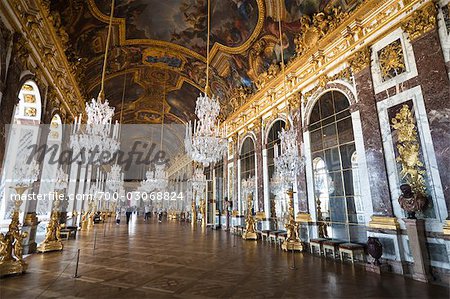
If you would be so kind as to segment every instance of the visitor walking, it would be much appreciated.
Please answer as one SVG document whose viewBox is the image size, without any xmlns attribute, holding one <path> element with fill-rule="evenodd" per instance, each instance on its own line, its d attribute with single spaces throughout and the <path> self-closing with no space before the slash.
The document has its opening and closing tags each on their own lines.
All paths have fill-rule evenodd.
<svg viewBox="0 0 450 299">
<path fill-rule="evenodd" d="M 126 223 L 129 224 L 130 219 L 133 212 L 133 208 L 131 207 L 127 207 L 126 212 Z"/>
<path fill-rule="evenodd" d="M 146 205 L 144 208 L 144 221 L 150 220 L 149 219 L 151 215 L 151 210 L 149 205 Z"/>
</svg>

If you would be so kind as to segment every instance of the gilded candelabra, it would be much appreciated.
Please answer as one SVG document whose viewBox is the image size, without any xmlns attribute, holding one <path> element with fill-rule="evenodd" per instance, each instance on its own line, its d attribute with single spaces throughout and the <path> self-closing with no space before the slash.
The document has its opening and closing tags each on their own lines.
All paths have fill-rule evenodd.
<svg viewBox="0 0 450 299">
<path fill-rule="evenodd" d="M 15 274 L 20 274 L 26 271 L 27 265 L 23 259 L 23 249 L 22 240 L 28 236 L 28 232 L 21 233 L 19 226 L 20 225 L 19 220 L 20 207 L 22 203 L 22 199 L 16 201 L 8 231 L 6 234 L 0 233 L 0 277 Z M 22 197 L 23 193 L 30 187 L 27 186 L 16 186 L 14 189 L 21 199 Z"/>
<path fill-rule="evenodd" d="M 247 210 L 245 222 L 246 224 L 245 230 L 242 236 L 243 239 L 248 240 L 257 240 L 257 237 L 255 225 L 255 220 L 252 215 L 253 199 L 252 193 L 249 193 L 247 197 Z"/>
<path fill-rule="evenodd" d="M 195 199 L 195 194 L 193 200 L 192 198 L 191 209 L 191 224 L 194 228 L 197 224 L 197 213 Z"/>
<path fill-rule="evenodd" d="M 202 215 L 202 228 L 206 228 L 207 224 L 206 206 L 206 200 L 201 200 L 200 203 L 200 212 Z"/>
<path fill-rule="evenodd" d="M 56 193 L 56 198 L 54 202 L 54 206 L 51 215 L 50 221 L 47 226 L 45 238 L 43 242 L 38 245 L 37 251 L 43 253 L 53 251 L 60 251 L 64 248 L 60 238 L 60 214 L 59 210 L 60 204 L 58 193 Z"/>
<path fill-rule="evenodd" d="M 294 208 L 293 191 L 288 189 L 287 193 L 289 198 L 289 204 L 288 221 L 286 225 L 287 235 L 286 239 L 282 245 L 282 249 L 286 251 L 290 250 L 303 251 L 305 247 L 303 243 L 299 237 L 299 225 L 296 221 L 295 223 Z"/>
</svg>

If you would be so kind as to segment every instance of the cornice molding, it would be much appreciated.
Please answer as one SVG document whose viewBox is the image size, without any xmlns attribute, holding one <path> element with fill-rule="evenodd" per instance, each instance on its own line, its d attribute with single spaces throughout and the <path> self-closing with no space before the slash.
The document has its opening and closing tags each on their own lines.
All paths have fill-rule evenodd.
<svg viewBox="0 0 450 299">
<path fill-rule="evenodd" d="M 229 135 L 241 130 L 256 118 L 268 114 L 272 108 L 282 104 L 294 93 L 298 92 L 307 93 L 320 83 L 320 78 L 340 68 L 346 68 L 349 63 L 349 59 L 357 52 L 369 46 L 376 40 L 398 28 L 418 10 L 430 5 L 434 5 L 432 0 L 389 0 L 385 1 L 373 0 L 367 0 L 352 12 L 346 19 L 317 42 L 314 47 L 310 48 L 290 62 L 285 72 L 289 75 L 289 89 L 286 93 L 282 92 L 283 84 L 283 77 L 280 73 L 268 82 L 256 93 L 247 99 L 246 103 L 230 115 L 223 124 L 227 125 L 233 123 L 233 130 L 228 131 Z M 260 108 L 258 114 L 248 114 L 249 107 L 257 103 Z M 268 97 L 268 90 L 273 90 L 274 97 Z M 246 112 L 245 122 L 240 116 Z"/>
<path fill-rule="evenodd" d="M 45 78 L 49 85 L 55 89 L 54 94 L 58 96 L 59 100 L 65 107 L 72 117 L 84 111 L 84 101 L 77 82 L 73 74 L 73 69 L 68 62 L 62 43 L 62 39 L 55 30 L 48 6 L 50 1 L 42 0 L 7 0 L 1 2 L 0 6 L 6 15 L 16 32 L 22 34 L 22 38 L 26 40 L 25 47 L 29 52 L 41 73 L 40 75 Z"/>
</svg>

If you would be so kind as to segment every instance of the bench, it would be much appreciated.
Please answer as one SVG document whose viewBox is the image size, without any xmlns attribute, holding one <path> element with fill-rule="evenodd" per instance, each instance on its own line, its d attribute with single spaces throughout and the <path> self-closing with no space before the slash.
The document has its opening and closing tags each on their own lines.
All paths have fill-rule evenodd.
<svg viewBox="0 0 450 299">
<path fill-rule="evenodd" d="M 327 238 L 316 238 L 310 240 L 310 250 L 311 254 L 315 254 L 317 251 L 319 255 L 325 254 L 323 252 L 323 242 L 331 239 Z"/>
<path fill-rule="evenodd" d="M 360 257 L 360 260 L 364 262 L 365 260 L 365 255 L 364 246 L 360 244 L 352 243 L 344 243 L 339 245 L 339 252 L 341 261 L 346 261 L 346 257 L 347 255 L 353 264 L 355 260 L 355 257 Z"/>
<path fill-rule="evenodd" d="M 269 232 L 270 234 L 271 230 L 262 230 L 261 233 L 261 239 L 267 241 L 269 241 Z"/>
<path fill-rule="evenodd" d="M 323 252 L 325 257 L 328 257 L 330 252 L 332 258 L 338 258 L 339 256 L 339 245 L 345 243 L 345 241 L 333 239 L 331 239 L 329 240 L 323 241 Z"/>
<path fill-rule="evenodd" d="M 277 243 L 280 245 L 286 240 L 287 236 L 287 232 L 285 231 L 278 233 L 277 238 Z"/>
<path fill-rule="evenodd" d="M 66 226 L 68 227 L 61 228 L 60 233 L 61 238 L 68 240 L 68 239 L 73 238 L 71 239 L 76 239 L 77 229 L 77 227 L 75 226 Z"/>
</svg>

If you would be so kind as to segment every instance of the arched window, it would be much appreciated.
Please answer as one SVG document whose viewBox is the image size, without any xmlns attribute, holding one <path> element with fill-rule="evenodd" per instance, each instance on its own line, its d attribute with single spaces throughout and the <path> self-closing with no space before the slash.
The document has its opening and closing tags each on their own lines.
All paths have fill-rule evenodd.
<svg viewBox="0 0 450 299">
<path fill-rule="evenodd" d="M 242 145 L 240 158 L 241 168 L 241 180 L 256 176 L 255 175 L 255 148 L 253 140 L 249 137 L 247 137 L 244 141 L 243 145 Z"/>
<path fill-rule="evenodd" d="M 16 166 L 26 162 L 32 152 L 34 145 L 37 145 L 39 137 L 39 127 L 42 109 L 41 104 L 41 96 L 37 84 L 31 80 L 27 80 L 20 88 L 18 92 L 18 101 L 14 109 L 14 113 L 11 122 L 12 125 L 7 128 L 9 132 L 6 147 L 4 165 L 2 171 L 0 189 L 0 194 L 5 196 L 0 198 L 1 202 L 0 211 L 0 220 L 10 218 L 13 206 L 12 201 L 6 199 L 10 197 L 12 184 L 13 174 Z M 21 211 L 26 210 L 30 202 L 25 202 L 21 207 Z M 22 212 L 21 217 L 25 216 Z"/>
<path fill-rule="evenodd" d="M 282 120 L 276 120 L 278 121 L 274 122 L 270 129 L 268 133 L 267 139 L 267 143 L 266 147 L 267 151 L 267 159 L 268 173 L 269 181 L 273 176 L 275 171 L 274 160 L 275 147 L 279 148 L 278 149 L 278 153 L 281 153 L 281 146 L 279 136 L 279 131 L 280 133 L 283 128 L 285 128 L 285 122 Z M 276 195 L 271 193 L 270 197 L 272 198 Z"/>
<path fill-rule="evenodd" d="M 345 95 L 337 91 L 330 91 L 320 97 L 311 112 L 309 125 L 314 181 L 314 188 L 316 207 L 320 200 L 321 219 L 329 223 L 328 229 L 330 237 L 351 241 L 364 241 L 363 227 L 357 224 L 364 223 L 363 209 L 359 191 L 359 177 L 357 173 L 356 151 L 351 117 L 348 100 Z"/>
<path fill-rule="evenodd" d="M 28 79 L 22 86 L 20 90 L 18 95 L 19 101 L 15 108 L 14 119 L 14 123 L 20 123 L 21 120 L 31 120 L 39 122 L 41 115 L 41 99 L 38 87 L 34 81 Z"/>
<path fill-rule="evenodd" d="M 255 149 L 255 145 L 251 137 L 247 137 L 244 141 L 241 149 L 240 156 L 240 183 L 242 180 L 250 178 L 250 177 L 255 178 L 255 166 L 256 162 Z M 244 213 L 245 208 L 246 204 L 246 199 L 244 198 L 244 194 L 241 185 L 239 204 L 239 209 L 240 213 Z M 254 209 L 256 208 L 255 203 L 256 198 L 255 193 L 253 197 L 254 203 Z"/>
</svg>

